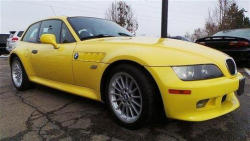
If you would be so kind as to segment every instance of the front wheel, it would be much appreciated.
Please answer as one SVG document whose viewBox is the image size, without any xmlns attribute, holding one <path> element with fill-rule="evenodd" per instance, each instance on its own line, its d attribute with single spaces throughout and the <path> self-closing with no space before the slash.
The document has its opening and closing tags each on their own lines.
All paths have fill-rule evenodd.
<svg viewBox="0 0 250 141">
<path fill-rule="evenodd" d="M 133 65 L 121 65 L 114 68 L 111 72 L 109 76 L 106 94 L 107 98 L 108 107 L 114 118 L 119 124 L 127 128 L 132 129 L 136 129 L 153 122 L 158 116 L 162 108 L 160 106 L 160 97 L 157 91 L 154 83 L 146 73 L 142 69 L 137 67 Z"/>
<path fill-rule="evenodd" d="M 21 90 L 26 90 L 30 89 L 34 87 L 34 84 L 31 82 L 29 80 L 22 64 L 19 58 L 17 57 L 13 58 L 13 59 L 11 63 L 11 75 L 13 83 L 17 90 L 23 91 Z"/>
</svg>

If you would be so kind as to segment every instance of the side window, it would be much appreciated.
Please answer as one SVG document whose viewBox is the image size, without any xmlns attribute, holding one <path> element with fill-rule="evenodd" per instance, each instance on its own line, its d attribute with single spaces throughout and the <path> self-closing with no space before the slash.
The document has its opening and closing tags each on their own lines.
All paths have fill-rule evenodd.
<svg viewBox="0 0 250 141">
<path fill-rule="evenodd" d="M 56 38 L 57 43 L 59 43 L 60 35 L 61 26 L 62 22 L 59 20 L 46 20 L 48 21 L 44 21 L 42 22 L 39 34 L 39 40 L 42 34 L 54 34 Z"/>
<path fill-rule="evenodd" d="M 60 43 L 70 43 L 75 42 L 75 40 L 67 27 L 63 22 L 61 34 L 61 38 L 59 39 L 61 39 Z"/>
<path fill-rule="evenodd" d="M 31 42 L 35 43 L 37 40 L 38 31 L 40 24 L 41 23 L 37 23 L 31 26 L 30 27 L 25 34 L 22 41 Z"/>
<path fill-rule="evenodd" d="M 21 37 L 23 33 L 23 31 L 19 31 L 17 35 L 19 37 Z"/>
</svg>

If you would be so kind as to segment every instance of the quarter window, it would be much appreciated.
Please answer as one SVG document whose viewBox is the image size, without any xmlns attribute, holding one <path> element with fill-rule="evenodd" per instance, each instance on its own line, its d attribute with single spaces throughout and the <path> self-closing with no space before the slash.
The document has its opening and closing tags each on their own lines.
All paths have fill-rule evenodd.
<svg viewBox="0 0 250 141">
<path fill-rule="evenodd" d="M 48 21 L 43 21 L 40 29 L 39 36 L 39 40 L 42 34 L 54 34 L 56 38 L 57 43 L 59 43 L 60 35 L 61 26 L 62 22 L 59 20 L 46 20 Z"/>
<path fill-rule="evenodd" d="M 34 42 L 34 44 L 37 40 L 38 31 L 40 23 L 35 23 L 37 24 L 34 24 L 31 26 L 30 27 L 25 34 L 23 38 L 23 41 L 30 42 Z"/>
<path fill-rule="evenodd" d="M 61 34 L 61 38 L 59 39 L 61 39 L 60 43 L 70 43 L 75 42 L 75 40 L 67 27 L 63 22 Z"/>
<path fill-rule="evenodd" d="M 21 37 L 23 33 L 23 31 L 19 31 L 17 35 L 19 37 Z"/>
</svg>

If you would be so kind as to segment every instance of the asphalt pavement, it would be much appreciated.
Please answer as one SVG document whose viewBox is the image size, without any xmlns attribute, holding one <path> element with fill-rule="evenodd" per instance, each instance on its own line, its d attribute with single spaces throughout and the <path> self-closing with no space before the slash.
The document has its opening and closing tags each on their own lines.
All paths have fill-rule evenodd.
<svg viewBox="0 0 250 141">
<path fill-rule="evenodd" d="M 250 141 L 250 77 L 243 68 L 239 68 L 239 71 L 243 73 L 247 78 L 246 80 L 245 95 L 239 97 L 241 105 L 237 110 L 223 116 L 210 120 L 202 122 L 189 122 L 174 120 L 167 120 L 163 113 L 160 119 L 155 125 L 137 130 L 128 130 L 118 125 L 112 120 L 105 104 L 101 103 L 60 91 L 39 85 L 34 89 L 26 91 L 17 91 L 13 86 L 10 75 L 10 69 L 8 63 L 8 59 L 5 57 L 1 57 L 0 60 L 0 141 L 13 141 L 17 140 L 30 141 L 45 141 L 49 140 L 54 141 L 89 140 L 96 141 L 118 141 L 122 140 L 141 141 L 152 141 L 156 140 L 163 141 L 180 141 L 185 140 L 204 141 L 208 140 L 219 141 Z"/>
</svg>

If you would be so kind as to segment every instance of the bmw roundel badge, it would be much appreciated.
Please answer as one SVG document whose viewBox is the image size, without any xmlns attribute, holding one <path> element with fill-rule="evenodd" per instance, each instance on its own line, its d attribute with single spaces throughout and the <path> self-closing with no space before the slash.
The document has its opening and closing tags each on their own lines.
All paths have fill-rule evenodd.
<svg viewBox="0 0 250 141">
<path fill-rule="evenodd" d="M 74 55 L 74 59 L 77 59 L 79 55 L 77 54 L 79 53 L 75 53 Z"/>
</svg>

